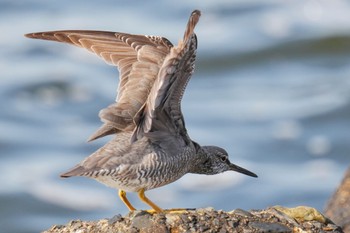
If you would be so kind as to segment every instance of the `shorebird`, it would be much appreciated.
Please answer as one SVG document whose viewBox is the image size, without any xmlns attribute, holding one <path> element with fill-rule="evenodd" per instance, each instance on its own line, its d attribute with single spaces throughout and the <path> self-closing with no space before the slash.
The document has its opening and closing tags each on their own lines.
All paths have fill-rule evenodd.
<svg viewBox="0 0 350 233">
<path fill-rule="evenodd" d="M 119 190 L 119 196 L 131 212 L 136 208 L 127 199 L 126 192 L 137 192 L 140 199 L 147 204 L 156 212 L 164 211 L 144 195 L 145 191 L 166 185 L 177 180 L 187 173 L 191 173 L 211 175 L 229 171 L 235 171 L 253 177 L 258 177 L 254 173 L 234 164 L 229 161 L 228 153 L 222 148 L 215 146 L 201 146 L 190 138 L 185 127 L 185 122 L 181 110 L 181 100 L 186 86 L 194 70 L 197 46 L 197 39 L 194 29 L 201 15 L 200 10 L 194 10 L 190 17 L 182 40 L 175 47 L 168 39 L 158 36 L 136 35 L 116 32 L 75 30 L 42 32 L 25 34 L 30 38 L 49 40 L 71 44 L 85 49 L 99 56 L 109 64 L 118 67 L 120 80 L 117 92 L 116 102 L 101 110 L 99 116 L 104 124 L 90 137 L 89 141 L 111 134 L 116 134 L 109 142 L 81 162 L 69 171 L 60 176 L 64 177 L 81 176 L 92 178 L 108 186 Z"/>
</svg>

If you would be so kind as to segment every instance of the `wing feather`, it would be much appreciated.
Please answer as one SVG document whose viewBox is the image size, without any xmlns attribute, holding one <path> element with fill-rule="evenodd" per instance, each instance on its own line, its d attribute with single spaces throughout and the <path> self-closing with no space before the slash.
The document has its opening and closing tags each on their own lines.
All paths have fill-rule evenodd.
<svg viewBox="0 0 350 233">
<path fill-rule="evenodd" d="M 170 53 L 166 56 L 157 78 L 152 88 L 145 104 L 141 110 L 136 114 L 135 119 L 139 119 L 138 125 L 135 129 L 132 137 L 132 141 L 138 140 L 144 136 L 157 140 L 163 138 L 165 134 L 178 135 L 185 139 L 189 139 L 186 131 L 184 119 L 181 110 L 181 100 L 187 84 L 194 70 L 194 64 L 196 56 L 197 44 L 197 39 L 194 33 L 194 29 L 199 19 L 200 15 L 200 11 L 194 11 L 191 15 L 182 41 L 175 47 L 171 48 Z"/>
<path fill-rule="evenodd" d="M 136 127 L 134 119 L 136 114 L 145 103 L 164 59 L 171 49 L 172 45 L 166 38 L 155 36 L 134 35 L 123 33 L 100 31 L 67 30 L 69 31 L 57 31 L 33 33 L 25 35 L 31 38 L 49 40 L 71 44 L 86 49 L 102 58 L 107 63 L 118 67 L 119 71 L 120 81 L 118 87 L 116 100 L 117 102 L 100 111 L 99 116 L 104 123 L 101 128 L 92 135 L 89 140 L 94 140 L 100 137 L 120 131 L 125 131 L 132 130 Z"/>
</svg>

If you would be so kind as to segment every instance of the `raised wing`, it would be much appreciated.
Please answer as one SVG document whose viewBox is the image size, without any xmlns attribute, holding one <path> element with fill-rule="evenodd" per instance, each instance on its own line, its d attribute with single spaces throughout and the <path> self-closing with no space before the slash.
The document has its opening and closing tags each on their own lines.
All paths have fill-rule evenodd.
<svg viewBox="0 0 350 233">
<path fill-rule="evenodd" d="M 140 119 L 139 123 L 133 134 L 132 142 L 145 136 L 155 140 L 165 137 L 170 134 L 174 136 L 179 135 L 185 140 L 189 140 L 187 133 L 183 116 L 181 110 L 181 100 L 187 84 L 194 70 L 194 64 L 196 56 L 197 44 L 197 39 L 194 33 L 194 29 L 200 17 L 200 11 L 197 10 L 192 12 L 185 32 L 183 40 L 179 42 L 178 46 L 171 48 L 170 52 L 166 57 L 145 105 L 138 113 L 136 117 Z"/>
<path fill-rule="evenodd" d="M 49 40 L 71 44 L 85 49 L 96 54 L 111 65 L 117 66 L 119 70 L 120 81 L 118 86 L 116 102 L 104 109 L 100 110 L 99 116 L 104 123 L 102 127 L 90 137 L 89 141 L 120 131 L 129 131 L 134 129 L 136 125 L 134 119 L 135 115 L 145 103 L 152 87 L 166 56 L 172 47 L 172 43 L 165 38 L 154 36 L 134 35 L 123 33 L 100 31 L 67 30 L 69 31 L 58 31 L 31 33 L 24 35 L 30 38 Z"/>
</svg>

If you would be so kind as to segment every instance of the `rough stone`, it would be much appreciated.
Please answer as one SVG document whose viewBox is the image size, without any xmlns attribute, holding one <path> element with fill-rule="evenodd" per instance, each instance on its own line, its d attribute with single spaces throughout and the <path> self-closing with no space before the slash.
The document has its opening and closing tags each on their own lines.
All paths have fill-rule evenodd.
<svg viewBox="0 0 350 233">
<path fill-rule="evenodd" d="M 87 222 L 79 220 L 70 221 L 66 226 L 59 225 L 51 227 L 46 233 L 58 233 L 79 232 L 84 233 L 107 232 L 135 232 L 146 233 L 150 232 L 161 233 L 206 232 L 210 233 L 218 232 L 222 233 L 227 232 L 247 232 L 251 233 L 276 232 L 282 233 L 287 232 L 317 232 L 342 233 L 342 229 L 326 218 L 324 219 L 318 217 L 323 214 L 309 207 L 287 208 L 277 207 L 272 207 L 264 210 L 254 210 L 250 211 L 238 210 L 227 212 L 220 210 L 219 211 L 209 208 L 195 210 L 173 211 L 175 212 L 168 211 L 158 214 L 151 214 L 145 211 L 135 211 L 124 216 L 117 215 L 109 219 L 105 219 Z M 308 210 L 306 211 L 295 211 L 298 210 Z M 310 217 L 310 212 L 314 217 Z"/>
<path fill-rule="evenodd" d="M 325 215 L 331 219 L 337 224 L 343 228 L 344 232 L 348 232 L 350 233 L 350 167 L 349 167 L 346 172 L 344 177 L 340 185 L 336 191 L 330 199 L 325 210 Z"/>
</svg>

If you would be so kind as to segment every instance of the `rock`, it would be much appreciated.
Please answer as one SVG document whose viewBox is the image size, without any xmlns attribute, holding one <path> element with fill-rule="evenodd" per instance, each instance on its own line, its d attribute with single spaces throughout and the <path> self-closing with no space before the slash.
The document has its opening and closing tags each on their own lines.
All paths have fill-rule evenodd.
<svg viewBox="0 0 350 233">
<path fill-rule="evenodd" d="M 349 167 L 340 185 L 336 191 L 330 199 L 328 203 L 325 211 L 325 215 L 331 219 L 337 224 L 343 228 L 344 232 L 350 232 L 350 167 Z"/>
<path fill-rule="evenodd" d="M 299 222 L 301 222 L 315 220 L 322 223 L 326 223 L 328 220 L 320 212 L 315 209 L 311 207 L 304 206 L 300 206 L 293 208 L 288 208 L 280 206 L 274 206 L 274 210 L 275 209 L 285 214 Z"/>
<path fill-rule="evenodd" d="M 222 233 L 227 232 L 246 232 L 252 233 L 257 232 L 261 233 L 266 232 L 276 232 L 280 233 L 289 232 L 344 232 L 337 226 L 313 208 L 307 207 L 299 207 L 290 209 L 278 206 L 269 208 L 265 210 L 258 210 L 246 211 L 239 209 L 227 212 L 210 208 L 193 210 L 184 210 L 170 211 L 168 210 L 163 213 L 156 214 L 151 214 L 145 211 L 135 211 L 130 213 L 123 217 L 118 215 L 110 219 L 106 219 L 88 222 L 77 220 L 72 221 L 65 225 L 54 226 L 45 232 L 48 233 L 58 232 L 62 233 L 75 232 L 83 233 L 112 232 L 137 232 L 146 233 L 151 232 L 160 233 L 167 232 L 171 233 L 192 232 L 218 232 Z"/>
</svg>

